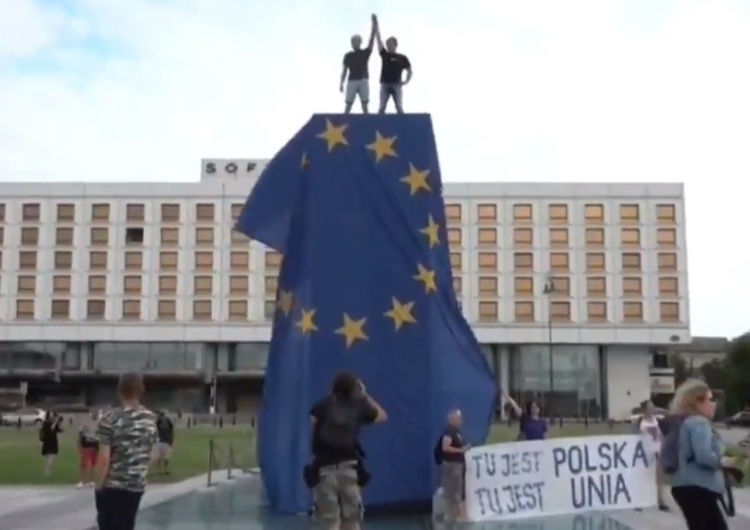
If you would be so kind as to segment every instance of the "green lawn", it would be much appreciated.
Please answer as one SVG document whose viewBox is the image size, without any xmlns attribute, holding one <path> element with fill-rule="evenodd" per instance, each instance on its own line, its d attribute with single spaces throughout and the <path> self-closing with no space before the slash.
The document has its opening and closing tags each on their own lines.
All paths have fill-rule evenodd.
<svg viewBox="0 0 750 530">
<path fill-rule="evenodd" d="M 234 455 L 234 468 L 245 468 L 257 466 L 254 432 L 247 426 L 226 427 L 222 429 L 207 426 L 190 428 L 176 427 L 172 474 L 165 476 L 152 475 L 150 482 L 154 483 L 178 481 L 208 472 L 210 439 L 214 441 L 214 456 L 213 469 L 224 469 L 228 467 L 230 448 Z M 78 483 L 78 458 L 76 445 L 77 435 L 73 433 L 63 433 L 60 438 L 60 452 L 51 477 L 44 474 L 37 430 L 32 428 L 20 429 L 0 428 L 0 484 L 26 485 L 73 484 Z M 553 426 L 549 433 L 549 437 L 571 437 L 628 433 L 629 426 L 616 425 L 612 428 L 607 424 L 580 424 L 570 423 L 561 427 Z M 518 426 L 495 425 L 488 439 L 488 443 L 497 443 L 515 440 L 518 433 Z"/>
</svg>

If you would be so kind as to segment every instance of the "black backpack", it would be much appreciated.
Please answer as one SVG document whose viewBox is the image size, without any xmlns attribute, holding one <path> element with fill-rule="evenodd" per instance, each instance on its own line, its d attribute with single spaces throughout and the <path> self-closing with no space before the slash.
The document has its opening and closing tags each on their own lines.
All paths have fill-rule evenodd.
<svg viewBox="0 0 750 530">
<path fill-rule="evenodd" d="M 355 452 L 359 446 L 358 439 L 360 423 L 359 416 L 359 410 L 356 403 L 350 402 L 343 402 L 336 399 L 332 398 L 327 409 L 319 428 L 318 435 L 321 442 L 327 449 L 337 451 L 348 451 Z"/>
</svg>

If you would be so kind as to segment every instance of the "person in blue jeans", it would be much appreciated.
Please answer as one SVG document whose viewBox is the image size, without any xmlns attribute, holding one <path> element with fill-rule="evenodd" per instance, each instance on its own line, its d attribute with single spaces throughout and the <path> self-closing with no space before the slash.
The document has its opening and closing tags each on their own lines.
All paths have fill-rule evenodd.
<svg viewBox="0 0 750 530">
<path fill-rule="evenodd" d="M 541 417 L 541 407 L 534 401 L 527 404 L 525 410 L 520 407 L 515 400 L 512 399 L 507 392 L 503 392 L 503 399 L 510 405 L 514 412 L 520 419 L 520 425 L 519 440 L 542 440 L 546 439 L 548 428 L 548 424 L 546 420 Z"/>
<path fill-rule="evenodd" d="M 720 500 L 724 494 L 726 486 L 723 469 L 735 467 L 734 459 L 726 456 L 724 445 L 718 434 L 713 428 L 711 422 L 715 413 L 716 405 L 714 396 L 710 388 L 705 382 L 697 380 L 688 380 L 677 389 L 671 408 L 671 413 L 684 418 L 679 428 L 677 443 L 677 467 L 669 477 L 673 496 L 683 514 L 689 530 L 728 530 L 728 526 L 720 505 Z"/>
</svg>

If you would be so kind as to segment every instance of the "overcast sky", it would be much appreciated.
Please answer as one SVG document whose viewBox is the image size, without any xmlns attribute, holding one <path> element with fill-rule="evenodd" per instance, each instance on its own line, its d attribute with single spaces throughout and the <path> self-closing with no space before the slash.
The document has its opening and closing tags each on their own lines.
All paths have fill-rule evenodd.
<svg viewBox="0 0 750 530">
<path fill-rule="evenodd" d="M 93 0 L 0 0 L 0 181 L 197 181 L 200 157 L 271 157 L 313 112 L 339 112 L 338 79 L 341 57 L 353 32 L 367 33 L 370 13 L 378 12 L 384 33 L 396 35 L 414 65 L 414 80 L 404 94 L 408 111 L 433 113 L 445 181 L 684 181 L 687 191 L 690 291 L 693 335 L 736 335 L 750 329 L 747 302 L 750 291 L 750 243 L 747 236 L 750 163 L 750 0 L 464 0 L 458 3 L 429 0 Z"/>
</svg>

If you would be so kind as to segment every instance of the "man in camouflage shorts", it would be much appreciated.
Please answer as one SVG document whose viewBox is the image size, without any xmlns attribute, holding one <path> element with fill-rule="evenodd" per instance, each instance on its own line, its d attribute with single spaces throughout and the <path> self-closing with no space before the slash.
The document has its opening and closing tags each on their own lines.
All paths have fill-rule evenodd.
<svg viewBox="0 0 750 530">
<path fill-rule="evenodd" d="M 146 484 L 149 469 L 153 459 L 154 448 L 157 440 L 156 415 L 139 403 L 144 391 L 143 377 L 139 374 L 129 373 L 121 376 L 117 389 L 121 406 L 108 411 L 101 418 L 97 431 L 99 451 L 96 469 L 96 497 L 97 519 L 99 530 L 134 530 L 137 512 Z"/>
</svg>

